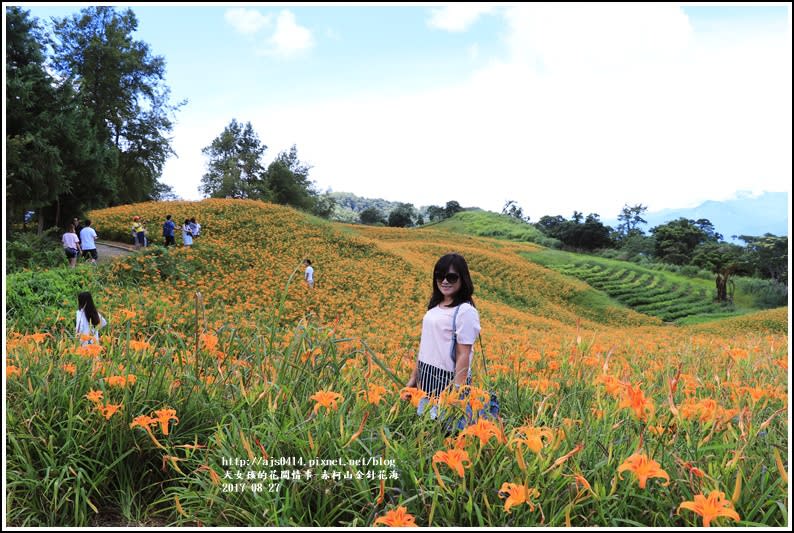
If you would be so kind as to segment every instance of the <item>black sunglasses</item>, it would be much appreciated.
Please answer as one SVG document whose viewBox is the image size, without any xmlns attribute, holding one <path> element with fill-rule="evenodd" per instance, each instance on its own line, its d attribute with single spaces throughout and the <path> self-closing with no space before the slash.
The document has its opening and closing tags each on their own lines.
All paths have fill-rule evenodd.
<svg viewBox="0 0 794 533">
<path fill-rule="evenodd" d="M 437 281 L 442 282 L 445 278 L 448 283 L 453 284 L 459 280 L 460 276 L 456 273 L 449 272 L 445 274 L 443 273 L 436 273 L 435 277 Z"/>
</svg>

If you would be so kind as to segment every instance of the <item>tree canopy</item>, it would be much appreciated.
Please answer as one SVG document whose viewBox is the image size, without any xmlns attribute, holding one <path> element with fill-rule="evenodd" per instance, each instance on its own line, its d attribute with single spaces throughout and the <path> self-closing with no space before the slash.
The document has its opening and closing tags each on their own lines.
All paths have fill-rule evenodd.
<svg viewBox="0 0 794 533">
<path fill-rule="evenodd" d="M 49 35 L 29 13 L 18 7 L 9 7 L 6 12 L 7 133 L 7 215 L 9 222 L 32 208 L 39 212 L 39 227 L 61 225 L 87 209 L 154 199 L 168 194 L 169 187 L 159 181 L 165 161 L 173 152 L 168 134 L 172 128 L 171 114 L 181 106 L 169 104 L 169 89 L 164 81 L 166 63 L 162 57 L 152 55 L 147 44 L 132 37 L 137 28 L 137 20 L 131 9 L 118 13 L 114 7 L 85 7 L 73 16 L 53 20 Z M 52 54 L 47 56 L 47 45 L 51 46 Z"/>
<path fill-rule="evenodd" d="M 232 119 L 229 125 L 206 147 L 202 149 L 202 153 L 209 158 L 208 168 L 201 180 L 200 191 L 206 196 L 218 198 L 261 198 L 266 195 L 265 170 L 262 164 L 262 158 L 267 148 L 260 140 L 249 121 L 245 124 L 238 123 L 236 119 Z"/>
</svg>

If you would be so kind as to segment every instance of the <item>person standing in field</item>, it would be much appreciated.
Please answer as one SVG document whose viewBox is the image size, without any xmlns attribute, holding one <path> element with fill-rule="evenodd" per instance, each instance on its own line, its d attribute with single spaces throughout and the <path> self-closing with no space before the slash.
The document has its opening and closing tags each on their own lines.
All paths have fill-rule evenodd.
<svg viewBox="0 0 794 533">
<path fill-rule="evenodd" d="M 82 292 L 78 294 L 78 309 L 76 315 L 76 323 L 75 327 L 76 335 L 81 342 L 81 345 L 99 343 L 99 329 L 107 325 L 107 322 L 97 310 L 90 292 Z"/>
<path fill-rule="evenodd" d="M 175 245 L 175 235 L 174 237 L 175 229 L 175 224 L 170 214 L 166 216 L 166 220 L 163 226 L 163 235 L 165 242 L 166 247 L 170 245 Z"/>
<path fill-rule="evenodd" d="M 74 225 L 70 224 L 62 237 L 62 241 L 65 253 L 68 259 L 71 268 L 75 268 L 78 256 L 80 252 L 80 242 L 75 230 Z"/>
<path fill-rule="evenodd" d="M 471 363 L 473 352 L 473 345 L 480 331 L 479 314 L 475 306 L 472 296 L 474 289 L 467 264 L 464 258 L 456 253 L 450 253 L 441 257 L 436 263 L 433 270 L 432 293 L 423 321 L 419 351 L 416 362 L 406 387 L 416 387 L 423 391 L 430 397 L 436 397 L 450 386 L 458 390 L 463 386 L 471 384 Z"/>
<path fill-rule="evenodd" d="M 89 219 L 85 221 L 86 225 L 80 232 L 80 241 L 83 257 L 90 262 L 95 264 L 98 258 L 95 240 L 97 238 L 97 234 L 91 226 L 91 220 Z"/>
<path fill-rule="evenodd" d="M 74 227 L 75 233 L 78 237 L 78 243 L 80 240 L 80 233 L 83 228 L 83 227 L 80 223 L 78 217 L 74 217 L 72 223 Z"/>
<path fill-rule="evenodd" d="M 197 238 L 200 235 L 201 225 L 197 222 L 195 217 L 191 217 L 190 221 L 193 238 Z"/>
<path fill-rule="evenodd" d="M 193 242 L 192 236 L 193 238 L 192 230 L 189 219 L 185 219 L 184 223 L 182 227 L 183 245 L 186 246 L 192 246 Z"/>
<path fill-rule="evenodd" d="M 304 259 L 303 263 L 306 267 L 304 275 L 305 276 L 305 280 L 310 289 L 314 287 L 314 270 L 312 266 L 311 260 L 307 259 Z"/>
<path fill-rule="evenodd" d="M 141 246 L 145 246 L 145 232 L 144 227 L 140 220 L 140 216 L 134 216 L 132 224 L 132 237 L 133 235 L 135 249 L 137 250 L 141 248 Z"/>
</svg>

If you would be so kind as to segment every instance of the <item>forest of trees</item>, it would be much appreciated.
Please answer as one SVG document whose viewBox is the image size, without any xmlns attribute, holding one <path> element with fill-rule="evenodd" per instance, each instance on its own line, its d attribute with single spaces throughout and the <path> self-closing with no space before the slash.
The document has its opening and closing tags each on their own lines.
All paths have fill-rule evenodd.
<svg viewBox="0 0 794 533">
<path fill-rule="evenodd" d="M 262 143 L 249 121 L 244 125 L 234 120 L 201 152 L 209 158 L 208 171 L 202 176 L 200 190 L 205 196 L 217 198 L 240 198 L 255 199 L 289 206 L 326 218 L 333 212 L 335 201 L 331 196 L 319 192 L 309 177 L 310 166 L 300 161 L 297 154 L 297 148 L 294 144 L 288 151 L 283 151 L 265 168 L 263 159 L 267 146 Z"/>
<path fill-rule="evenodd" d="M 170 188 L 159 181 L 165 160 L 174 153 L 168 136 L 173 126 L 173 116 L 184 102 L 173 104 L 165 81 L 165 59 L 153 54 L 146 43 L 132 39 L 138 23 L 132 10 L 118 12 L 112 7 L 87 7 L 72 16 L 54 20 L 47 29 L 20 7 L 6 7 L 6 219 L 7 237 L 12 233 L 12 223 L 22 221 L 25 214 L 35 210 L 39 232 L 46 227 L 58 226 L 89 209 L 170 197 Z"/>
<path fill-rule="evenodd" d="M 47 27 L 20 7 L 6 8 L 6 110 L 6 237 L 11 239 L 13 231 L 34 212 L 39 235 L 47 228 L 63 228 L 72 218 L 92 209 L 145 201 L 174 199 L 171 188 L 160 181 L 164 164 L 174 153 L 170 137 L 176 112 L 187 102 L 172 103 L 165 79 L 165 58 L 153 54 L 148 44 L 132 37 L 139 24 L 131 8 L 121 11 L 109 6 L 87 7 L 70 16 L 52 20 Z M 201 182 L 201 192 L 210 197 L 252 198 L 288 205 L 328 218 L 334 209 L 333 199 L 316 191 L 308 176 L 310 168 L 298 159 L 296 146 L 281 153 L 265 168 L 263 158 L 267 149 L 249 123 L 241 124 L 234 119 L 202 152 L 209 158 L 207 171 Z"/>
</svg>

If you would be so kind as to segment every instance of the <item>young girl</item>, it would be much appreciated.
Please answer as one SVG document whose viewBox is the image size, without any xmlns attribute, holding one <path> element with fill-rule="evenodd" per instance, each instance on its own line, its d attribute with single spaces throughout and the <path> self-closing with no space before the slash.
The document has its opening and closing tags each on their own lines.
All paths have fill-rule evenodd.
<svg viewBox="0 0 794 533">
<path fill-rule="evenodd" d="M 82 292 L 78 294 L 78 310 L 76 314 L 76 335 L 81 341 L 81 345 L 99 343 L 99 329 L 107 325 L 106 320 L 98 312 L 95 306 L 90 292 Z M 85 336 L 93 337 L 84 340 Z"/>
<path fill-rule="evenodd" d="M 70 224 L 62 237 L 62 241 L 65 253 L 68 259 L 71 268 L 75 268 L 78 256 L 80 252 L 80 242 L 75 230 L 74 224 Z"/>
<path fill-rule="evenodd" d="M 303 263 L 306 267 L 304 274 L 305 276 L 305 280 L 309 288 L 313 288 L 314 284 L 314 270 L 312 266 L 311 260 L 307 259 L 304 259 Z"/>
<path fill-rule="evenodd" d="M 183 239 L 183 246 L 191 246 L 193 243 L 193 237 L 192 228 L 190 225 L 190 219 L 185 219 L 182 229 Z"/>
<path fill-rule="evenodd" d="M 423 322 L 419 351 L 416 364 L 406 386 L 419 388 L 430 396 L 436 396 L 451 385 L 457 388 L 471 383 L 471 359 L 473 351 L 473 345 L 480 331 L 479 315 L 472 298 L 473 286 L 466 261 L 461 255 L 454 253 L 443 255 L 437 262 L 433 271 L 433 290 Z M 457 336 L 454 340 L 454 361 L 453 359 L 453 333 Z M 453 321 L 456 327 L 453 332 Z"/>
</svg>

